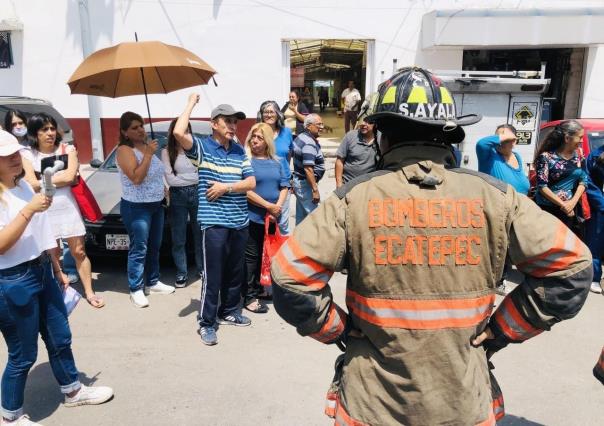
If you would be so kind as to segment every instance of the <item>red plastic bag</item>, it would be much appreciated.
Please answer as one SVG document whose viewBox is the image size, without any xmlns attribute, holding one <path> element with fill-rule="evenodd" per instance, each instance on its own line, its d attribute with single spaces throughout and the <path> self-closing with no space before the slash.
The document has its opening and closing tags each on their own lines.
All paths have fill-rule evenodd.
<svg viewBox="0 0 604 426">
<path fill-rule="evenodd" d="M 74 182 L 71 186 L 71 191 L 83 218 L 91 222 L 99 222 L 103 217 L 101 210 L 94 196 L 84 180 L 81 177 L 78 172 Z M 66 154 L 66 145 L 61 143 L 61 150 L 63 155 Z"/>
<path fill-rule="evenodd" d="M 77 183 L 71 187 L 71 191 L 83 217 L 90 222 L 96 222 L 102 219 L 103 216 L 99 206 L 94 196 L 85 182 L 80 176 L 76 176 Z"/>
<path fill-rule="evenodd" d="M 588 197 L 586 192 L 583 192 L 583 193 L 580 199 L 579 203 L 581 211 L 581 215 L 584 220 L 589 220 L 591 217 L 591 211 L 589 202 Z"/>
<path fill-rule="evenodd" d="M 273 234 L 269 233 L 269 223 L 270 225 L 269 215 L 267 214 L 265 218 L 265 231 L 263 247 L 262 259 L 260 277 L 260 284 L 264 286 L 269 286 L 272 284 L 271 273 L 270 273 L 272 258 L 276 253 L 284 242 L 287 240 L 288 236 L 281 235 L 278 224 L 275 224 L 275 233 Z"/>
</svg>

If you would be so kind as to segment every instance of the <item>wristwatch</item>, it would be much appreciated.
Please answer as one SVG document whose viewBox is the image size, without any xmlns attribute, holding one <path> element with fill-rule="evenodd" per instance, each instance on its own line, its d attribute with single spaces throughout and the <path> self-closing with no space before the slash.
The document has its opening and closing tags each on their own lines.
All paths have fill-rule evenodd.
<svg viewBox="0 0 604 426">
<path fill-rule="evenodd" d="M 227 187 L 227 193 L 231 193 L 233 190 L 233 185 L 231 184 L 230 183 Z"/>
</svg>

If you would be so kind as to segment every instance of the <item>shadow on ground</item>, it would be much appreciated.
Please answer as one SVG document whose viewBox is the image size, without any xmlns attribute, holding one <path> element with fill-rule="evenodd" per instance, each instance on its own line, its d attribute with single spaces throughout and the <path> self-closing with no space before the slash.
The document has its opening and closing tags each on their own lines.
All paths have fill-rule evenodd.
<svg viewBox="0 0 604 426">
<path fill-rule="evenodd" d="M 64 398 L 60 391 L 59 385 L 54 377 L 49 363 L 45 362 L 37 365 L 31 370 L 28 376 L 25 394 L 24 410 L 30 417 L 34 421 L 40 421 L 51 416 L 63 402 Z M 92 376 L 88 376 L 84 373 L 80 372 L 79 379 L 82 384 L 89 386 L 94 385 L 98 378 L 101 372 L 98 372 Z"/>
<path fill-rule="evenodd" d="M 543 424 L 529 420 L 523 417 L 520 417 L 509 414 L 506 414 L 504 418 L 497 422 L 497 426 L 545 426 Z"/>
<path fill-rule="evenodd" d="M 127 275 L 127 257 L 125 253 L 123 255 L 115 256 L 99 256 L 91 257 L 92 268 L 93 272 L 93 287 L 95 292 L 99 292 L 101 296 L 103 292 L 107 291 L 125 294 L 129 294 L 128 280 Z M 160 258 L 160 280 L 169 285 L 174 285 L 174 264 L 171 258 Z M 84 295 L 84 290 L 80 281 L 72 285 L 80 294 Z M 189 278 L 189 285 L 199 278 L 192 274 Z M 189 264 L 190 271 L 194 271 L 192 265 Z"/>
<path fill-rule="evenodd" d="M 181 310 L 178 315 L 180 317 L 185 317 L 193 313 L 195 313 L 199 312 L 199 311 L 201 304 L 199 299 L 190 299 L 190 303 Z"/>
</svg>

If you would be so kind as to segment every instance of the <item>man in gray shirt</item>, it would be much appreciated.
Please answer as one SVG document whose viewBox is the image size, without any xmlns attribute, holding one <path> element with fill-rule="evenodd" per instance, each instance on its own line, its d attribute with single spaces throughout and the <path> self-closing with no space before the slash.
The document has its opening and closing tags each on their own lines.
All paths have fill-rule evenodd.
<svg viewBox="0 0 604 426">
<path fill-rule="evenodd" d="M 359 124 L 358 129 L 349 131 L 344 137 L 336 153 L 335 173 L 336 183 L 336 187 L 338 188 L 352 179 L 356 177 L 376 170 L 379 152 L 375 136 L 374 125 L 364 120 Z"/>
</svg>

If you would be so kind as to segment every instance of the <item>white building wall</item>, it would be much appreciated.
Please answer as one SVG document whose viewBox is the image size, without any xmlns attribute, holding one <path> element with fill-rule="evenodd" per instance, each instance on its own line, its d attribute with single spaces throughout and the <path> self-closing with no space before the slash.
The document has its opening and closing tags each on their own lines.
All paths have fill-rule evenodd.
<svg viewBox="0 0 604 426">
<path fill-rule="evenodd" d="M 138 32 L 140 40 L 157 40 L 185 47 L 202 57 L 219 72 L 216 77 L 218 88 L 211 84 L 194 90 L 201 91 L 202 99 L 195 116 L 208 116 L 211 108 L 219 103 L 227 102 L 253 116 L 262 100 L 271 99 L 284 102 L 288 76 L 282 65 L 282 39 L 309 39 L 326 38 L 375 40 L 375 84 L 379 83 L 381 70 L 387 78 L 392 72 L 392 59 L 397 58 L 399 66 L 414 64 L 439 69 L 457 69 L 461 67 L 463 47 L 437 50 L 422 50 L 420 35 L 423 15 L 435 9 L 591 7 L 604 5 L 602 1 L 508 0 L 384 0 L 373 2 L 354 0 L 286 0 L 275 2 L 244 0 L 89 0 L 93 45 L 98 49 L 134 39 L 134 31 Z M 0 95 L 22 95 L 50 99 L 66 117 L 88 117 L 86 96 L 70 95 L 66 81 L 82 60 L 78 8 L 78 2 L 74 0 L 0 0 L 0 11 L 8 4 L 23 23 L 23 33 L 14 33 L 15 51 L 15 66 L 8 70 L 0 70 Z M 151 111 L 155 117 L 171 117 L 181 112 L 189 89 L 167 95 L 150 95 Z M 102 117 L 118 117 L 124 110 L 133 110 L 144 114 L 144 100 L 141 96 L 117 99 L 101 99 Z M 604 56 L 600 48 L 588 53 L 593 69 L 589 76 L 602 75 Z M 582 98 L 584 114 L 602 106 L 602 96 L 592 91 Z M 588 79 L 586 86 L 601 84 Z"/>
<path fill-rule="evenodd" d="M 579 116 L 583 118 L 604 118 L 604 78 L 601 77 L 604 76 L 604 44 L 598 46 L 589 48 L 587 52 L 587 58 L 585 70 L 584 87 Z"/>
</svg>

